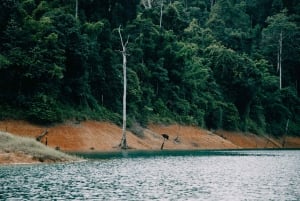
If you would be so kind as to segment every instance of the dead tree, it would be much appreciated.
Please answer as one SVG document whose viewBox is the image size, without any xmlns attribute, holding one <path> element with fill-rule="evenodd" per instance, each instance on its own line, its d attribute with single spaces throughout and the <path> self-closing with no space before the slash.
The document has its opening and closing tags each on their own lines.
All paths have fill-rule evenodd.
<svg viewBox="0 0 300 201">
<path fill-rule="evenodd" d="M 163 1 L 165 0 L 161 0 L 160 14 L 160 29 L 162 25 L 163 9 Z"/>
<path fill-rule="evenodd" d="M 278 48 L 277 61 L 277 70 L 279 70 L 280 87 L 280 91 L 282 88 L 282 41 L 283 43 L 282 30 L 280 33 L 279 42 L 278 40 L 279 44 Z"/>
<path fill-rule="evenodd" d="M 74 0 L 76 1 L 75 4 L 75 19 L 79 18 L 78 17 L 78 0 Z"/>
<path fill-rule="evenodd" d="M 128 148 L 127 144 L 126 135 L 126 97 L 127 83 L 126 68 L 127 58 L 126 47 L 128 44 L 128 37 L 127 40 L 124 44 L 121 32 L 121 26 L 119 26 L 118 30 L 120 38 L 121 46 L 122 44 L 122 49 L 120 52 L 122 53 L 123 59 L 123 120 L 122 137 L 121 142 L 119 146 L 123 149 L 127 149 Z"/>
<path fill-rule="evenodd" d="M 164 144 L 166 139 L 167 141 L 169 138 L 170 137 L 166 134 L 162 134 L 163 139 L 164 138 L 163 142 L 161 146 L 161 150 L 163 150 Z"/>
<path fill-rule="evenodd" d="M 38 136 L 36 138 L 37 141 L 41 142 L 43 137 L 47 135 L 48 133 L 48 129 L 47 129 L 42 132 L 44 133 L 42 133 Z"/>
</svg>

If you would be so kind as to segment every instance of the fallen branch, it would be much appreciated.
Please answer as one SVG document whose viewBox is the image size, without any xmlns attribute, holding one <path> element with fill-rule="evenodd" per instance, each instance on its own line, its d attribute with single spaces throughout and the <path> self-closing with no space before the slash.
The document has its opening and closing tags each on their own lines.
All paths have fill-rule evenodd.
<svg viewBox="0 0 300 201">
<path fill-rule="evenodd" d="M 42 138 L 48 134 L 48 129 L 47 129 L 42 132 L 44 133 L 42 133 L 38 136 L 36 138 L 37 141 L 41 142 Z"/>
</svg>

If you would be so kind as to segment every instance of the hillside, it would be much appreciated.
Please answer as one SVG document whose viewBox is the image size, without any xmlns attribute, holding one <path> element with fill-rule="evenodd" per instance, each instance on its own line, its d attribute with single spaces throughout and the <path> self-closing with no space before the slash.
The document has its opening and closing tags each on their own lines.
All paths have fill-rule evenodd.
<svg viewBox="0 0 300 201">
<path fill-rule="evenodd" d="M 76 6 L 74 1 L 50 0 L 5 0 L 0 2 L 0 119 L 20 119 L 41 124 L 49 124 L 66 121 L 70 119 L 85 120 L 89 119 L 113 122 L 117 124 L 121 123 L 124 80 L 123 61 L 126 61 L 127 94 L 126 92 L 128 122 L 138 122 L 143 125 L 153 122 L 176 122 L 187 125 L 196 125 L 203 128 L 242 131 L 260 134 L 268 133 L 279 138 L 283 136 L 288 125 L 288 134 L 300 136 L 300 56 L 300 0 L 258 0 L 252 1 L 238 0 L 174 0 L 170 1 L 152 0 L 139 0 L 81 1 Z M 125 54 L 121 43 L 122 39 L 126 47 Z"/>
</svg>

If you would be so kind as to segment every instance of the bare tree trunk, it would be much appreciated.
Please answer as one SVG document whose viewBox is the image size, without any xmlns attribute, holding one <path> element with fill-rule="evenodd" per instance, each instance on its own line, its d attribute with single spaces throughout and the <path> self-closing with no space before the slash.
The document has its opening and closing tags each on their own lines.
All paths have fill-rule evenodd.
<svg viewBox="0 0 300 201">
<path fill-rule="evenodd" d="M 283 42 L 282 36 L 282 32 L 281 30 L 279 41 L 279 46 L 278 61 L 279 72 L 280 84 L 280 91 L 282 88 L 282 40 Z"/>
<path fill-rule="evenodd" d="M 162 23 L 163 9 L 163 0 L 161 0 L 161 4 L 160 13 L 160 29 L 162 25 Z"/>
<path fill-rule="evenodd" d="M 122 149 L 126 149 L 128 148 L 127 144 L 126 135 L 126 96 L 127 84 L 126 67 L 127 60 L 126 55 L 127 57 L 126 51 L 126 47 L 128 43 L 128 38 L 124 45 L 124 43 L 122 37 L 120 25 L 118 30 L 119 34 L 122 47 L 122 51 L 121 51 L 123 58 L 123 90 L 124 88 L 123 93 L 123 124 L 122 133 L 122 137 L 121 141 L 120 146 Z"/>
<path fill-rule="evenodd" d="M 78 17 L 78 0 L 76 0 L 76 4 L 75 7 L 76 5 L 75 10 L 75 19 L 79 18 Z"/>
</svg>

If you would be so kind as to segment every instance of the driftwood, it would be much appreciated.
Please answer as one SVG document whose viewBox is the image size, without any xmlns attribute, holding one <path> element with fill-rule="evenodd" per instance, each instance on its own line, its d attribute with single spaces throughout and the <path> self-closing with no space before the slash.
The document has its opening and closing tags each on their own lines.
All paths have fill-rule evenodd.
<svg viewBox="0 0 300 201">
<path fill-rule="evenodd" d="M 41 142 L 42 138 L 48 134 L 48 129 L 47 129 L 42 132 L 44 133 L 42 133 L 38 136 L 36 138 L 37 141 Z"/>
</svg>

